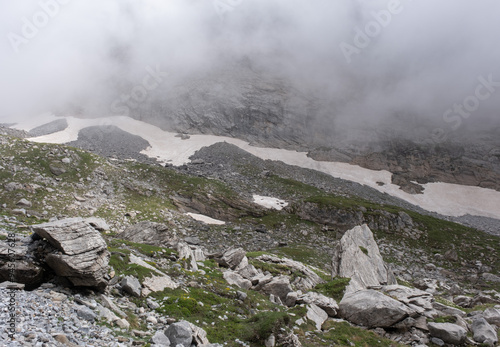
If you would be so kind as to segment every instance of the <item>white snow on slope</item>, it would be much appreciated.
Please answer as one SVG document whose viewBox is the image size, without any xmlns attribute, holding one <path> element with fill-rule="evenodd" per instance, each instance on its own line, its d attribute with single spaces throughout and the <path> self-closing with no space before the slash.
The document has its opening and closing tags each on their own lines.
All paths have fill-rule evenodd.
<svg viewBox="0 0 500 347">
<path fill-rule="evenodd" d="M 451 216 L 459 216 L 467 214 L 482 216 L 500 219 L 500 192 L 494 190 L 476 187 L 445 183 L 431 183 L 423 185 L 425 189 L 423 194 L 412 195 L 401 190 L 398 186 L 391 183 L 391 173 L 384 170 L 376 171 L 345 163 L 331 162 L 320 162 L 307 157 L 306 153 L 280 149 L 254 147 L 242 140 L 226 137 L 207 135 L 193 135 L 187 140 L 183 140 L 174 133 L 166 132 L 155 126 L 127 117 L 117 116 L 112 117 L 89 119 L 82 119 L 71 117 L 67 118 L 69 126 L 64 131 L 29 139 L 36 142 L 65 143 L 76 140 L 80 130 L 86 127 L 98 125 L 113 125 L 129 133 L 140 136 L 150 143 L 150 147 L 141 153 L 165 163 L 168 162 L 174 165 L 181 165 L 189 162 L 189 157 L 202 147 L 207 146 L 220 142 L 227 142 L 235 145 L 246 151 L 263 159 L 278 160 L 287 164 L 312 169 L 326 173 L 332 176 L 366 185 L 379 191 L 399 198 L 428 210 Z M 29 131 L 34 127 L 32 123 L 18 124 L 16 128 Z M 381 182 L 385 184 L 380 186 L 377 182 Z"/>
<path fill-rule="evenodd" d="M 254 203 L 255 203 L 266 208 L 271 209 L 281 210 L 285 207 L 289 205 L 287 202 L 283 200 L 271 197 L 257 195 L 253 195 L 253 199 Z"/>
<path fill-rule="evenodd" d="M 185 214 L 187 215 L 194 219 L 198 221 L 200 221 L 206 224 L 217 225 L 223 225 L 226 223 L 225 222 L 220 220 L 214 219 L 210 217 L 201 214 L 189 213 L 191 212 Z"/>
</svg>

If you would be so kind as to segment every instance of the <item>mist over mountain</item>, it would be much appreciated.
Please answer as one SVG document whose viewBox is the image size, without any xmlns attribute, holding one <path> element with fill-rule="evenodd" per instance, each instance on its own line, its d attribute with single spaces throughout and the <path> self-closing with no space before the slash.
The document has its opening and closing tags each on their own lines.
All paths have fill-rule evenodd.
<svg viewBox="0 0 500 347">
<path fill-rule="evenodd" d="M 332 141 L 402 137 L 439 143 L 450 138 L 464 140 L 487 129 L 492 137 L 499 134 L 498 110 L 500 103 L 500 82 L 499 51 L 496 47 L 500 25 L 497 20 L 500 4 L 495 1 L 472 2 L 468 1 L 331 1 L 265 0 L 117 1 L 44 1 L 1 2 L 0 29 L 5 35 L 1 42 L 0 89 L 4 100 L 0 112 L 2 123 L 33 116 L 44 111 L 87 117 L 126 115 L 178 131 L 224 134 L 250 139 L 267 136 L 268 140 L 285 139 L 289 142 L 327 144 Z"/>
</svg>

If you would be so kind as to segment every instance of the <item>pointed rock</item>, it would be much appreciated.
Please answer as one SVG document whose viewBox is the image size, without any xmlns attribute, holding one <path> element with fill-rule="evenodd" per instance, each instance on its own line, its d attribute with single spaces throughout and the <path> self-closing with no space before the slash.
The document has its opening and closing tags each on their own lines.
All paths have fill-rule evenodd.
<svg viewBox="0 0 500 347">
<path fill-rule="evenodd" d="M 346 294 L 365 289 L 372 286 L 377 286 L 389 284 L 396 284 L 394 276 L 385 264 L 374 239 L 373 234 L 366 224 L 353 228 L 345 233 L 336 247 L 334 253 L 332 260 L 332 276 L 351 278 L 350 284 L 346 287 Z"/>
</svg>

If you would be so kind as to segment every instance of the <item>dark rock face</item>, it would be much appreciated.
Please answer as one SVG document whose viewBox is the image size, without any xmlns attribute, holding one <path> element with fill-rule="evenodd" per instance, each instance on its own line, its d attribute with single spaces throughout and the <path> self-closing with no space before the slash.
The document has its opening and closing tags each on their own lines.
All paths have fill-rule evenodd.
<svg viewBox="0 0 500 347">
<path fill-rule="evenodd" d="M 392 181 L 406 191 L 414 194 L 422 192 L 422 187 L 418 184 L 423 184 L 431 182 L 442 182 L 460 184 L 500 190 L 500 162 L 488 144 L 478 150 L 477 146 L 470 148 L 464 145 L 444 144 L 439 146 L 431 145 L 422 145 L 407 141 L 395 141 L 384 145 L 384 149 L 378 152 L 369 152 L 353 157 L 351 163 L 373 170 L 387 170 L 393 173 Z M 411 182 L 416 180 L 417 184 Z"/>
</svg>

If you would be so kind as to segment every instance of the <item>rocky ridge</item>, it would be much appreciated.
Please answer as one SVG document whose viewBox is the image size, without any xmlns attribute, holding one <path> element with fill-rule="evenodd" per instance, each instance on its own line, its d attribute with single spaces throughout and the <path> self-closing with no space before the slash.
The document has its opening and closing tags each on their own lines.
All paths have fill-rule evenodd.
<svg viewBox="0 0 500 347">
<path fill-rule="evenodd" d="M 159 340 L 174 321 L 190 320 L 197 327 L 205 329 L 210 341 L 232 345 L 273 343 L 285 345 L 299 341 L 304 345 L 321 345 L 322 341 L 342 341 L 341 332 L 348 330 L 368 341 L 374 336 L 413 345 L 442 337 L 429 335 L 420 317 L 462 326 L 464 318 L 455 305 L 470 314 L 468 324 L 477 326 L 486 331 L 482 336 L 491 336 L 491 330 L 481 319 L 495 330 L 498 274 L 498 244 L 495 237 L 410 211 L 353 197 L 342 182 L 335 183 L 326 191 L 289 178 L 283 179 L 278 164 L 273 164 L 276 171 L 265 171 L 266 167 L 247 162 L 245 179 L 238 190 L 224 180 L 208 177 L 200 167 L 217 167 L 217 162 L 194 163 L 178 170 L 118 160 L 103 159 L 69 147 L 27 143 L 10 137 L 1 137 L 2 159 L 0 173 L 3 182 L 0 238 L 6 238 L 15 230 L 18 274 L 33 264 L 44 271 L 32 272 L 36 280 L 35 291 L 49 289 L 74 298 L 78 293 L 112 311 L 87 307 L 100 317 L 96 321 L 110 327 L 116 343 L 146 343 L 152 335 L 144 336 L 145 331 L 158 331 Z M 383 260 L 388 261 L 397 281 L 417 288 L 403 287 L 390 281 L 357 281 L 371 284 L 354 292 L 364 294 L 362 302 L 377 302 L 381 294 L 395 300 L 396 318 L 382 327 L 343 314 L 342 307 L 355 303 L 343 294 L 346 281 L 338 277 L 331 278 L 331 258 L 341 259 L 336 248 L 355 226 L 363 223 L 375 231 L 372 237 Z M 103 245 L 91 236 L 100 233 L 106 242 L 110 268 L 103 277 L 108 286 L 75 287 L 74 277 L 54 270 L 46 260 L 48 255 L 77 256 L 73 246 L 63 247 L 64 239 L 52 243 L 31 233 L 51 219 L 49 223 L 90 236 L 88 242 L 82 242 L 82 249 L 99 252 Z M 288 201 L 290 207 L 280 211 L 264 209 L 251 202 L 252 192 L 278 197 Z M 221 226 L 208 225 L 191 219 L 183 213 L 192 210 L 225 219 L 226 224 Z M 354 246 L 351 253 L 358 257 L 375 255 L 374 247 L 364 244 Z M 82 344 L 82 338 L 67 329 L 65 333 L 70 343 Z M 3 245 L 2 265 L 8 269 L 9 246 Z M 221 326 L 229 333 L 235 326 L 243 335 L 217 335 Z M 268 319 L 278 322 L 277 329 L 260 329 Z M 84 227 L 70 227 L 69 217 L 80 217 L 76 224 L 83 223 Z M 328 220 L 326 211 L 336 212 L 338 217 Z M 64 327 L 56 325 L 51 338 Z M 165 325 L 154 325 L 155 320 L 160 323 L 163 316 Z M 112 299 L 107 304 L 101 294 Z M 348 217 L 339 225 L 342 215 Z M 298 169 L 292 174 L 303 175 Z"/>
</svg>

